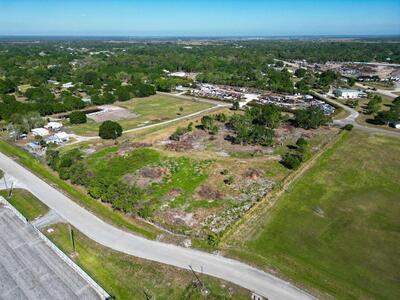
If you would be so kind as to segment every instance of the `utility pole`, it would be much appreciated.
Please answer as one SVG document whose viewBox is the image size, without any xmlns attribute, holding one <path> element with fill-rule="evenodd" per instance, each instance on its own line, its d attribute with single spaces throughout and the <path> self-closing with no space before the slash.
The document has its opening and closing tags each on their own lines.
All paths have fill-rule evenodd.
<svg viewBox="0 0 400 300">
<path fill-rule="evenodd" d="M 12 196 L 14 183 L 13 181 L 11 184 L 10 190 L 8 196 L 9 200 Z"/>
<path fill-rule="evenodd" d="M 70 224 L 68 224 L 69 231 L 70 235 L 70 238 L 73 250 L 73 254 L 77 253 L 76 252 L 75 243 L 74 237 L 74 233 Z"/>
<path fill-rule="evenodd" d="M 191 265 L 189 265 L 189 267 L 195 277 L 198 282 L 198 283 L 202 290 L 203 288 L 204 290 L 204 285 L 203 283 L 197 275 L 193 269 Z"/>
</svg>

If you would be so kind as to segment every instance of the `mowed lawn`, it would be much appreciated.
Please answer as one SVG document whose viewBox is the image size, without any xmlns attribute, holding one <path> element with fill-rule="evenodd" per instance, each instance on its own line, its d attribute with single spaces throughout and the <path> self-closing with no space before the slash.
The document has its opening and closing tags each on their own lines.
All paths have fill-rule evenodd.
<svg viewBox="0 0 400 300">
<path fill-rule="evenodd" d="M 22 189 L 14 189 L 11 198 L 7 200 L 10 204 L 14 206 L 18 211 L 30 221 L 35 219 L 46 214 L 49 210 L 49 208 L 33 195 L 29 191 Z M 0 191 L 0 195 L 7 198 L 8 192 L 4 190 Z"/>
<path fill-rule="evenodd" d="M 232 254 L 263 267 L 274 269 L 301 285 L 322 292 L 318 296 L 327 297 L 331 295 L 338 299 L 400 299 L 400 139 L 378 136 L 371 136 L 358 132 L 352 132 L 322 156 L 319 162 L 280 199 L 275 209 L 268 216 L 262 216 L 253 232 L 257 232 L 253 236 L 245 237 L 242 245 L 233 239 L 228 243 L 237 245 L 237 250 L 232 250 Z"/>
<path fill-rule="evenodd" d="M 196 280 L 193 274 L 189 271 L 182 270 L 174 267 L 141 259 L 111 250 L 96 243 L 86 237 L 78 231 L 74 230 L 75 243 L 77 252 L 73 259 L 101 285 L 113 296 L 117 299 L 146 299 L 145 292 L 153 299 L 168 299 L 172 300 L 201 299 L 234 299 L 241 300 L 250 299 L 250 292 L 244 289 L 218 279 L 197 274 L 201 279 L 209 293 L 206 297 L 195 284 Z M 72 249 L 70 237 L 67 225 L 63 224 L 58 224 L 50 227 L 55 231 L 46 234 L 54 242 L 66 253 L 72 253 Z"/>
<path fill-rule="evenodd" d="M 192 100 L 186 100 L 171 96 L 158 94 L 156 95 L 144 98 L 137 98 L 124 102 L 117 102 L 115 105 L 125 108 L 136 114 L 137 116 L 129 119 L 125 119 L 118 121 L 125 130 L 161 122 L 187 115 L 212 107 L 213 105 L 209 103 L 190 101 Z M 71 128 L 76 134 L 83 135 L 96 135 L 98 132 L 98 128 L 101 124 L 88 119 L 88 123 L 84 124 L 71 126 Z"/>
</svg>

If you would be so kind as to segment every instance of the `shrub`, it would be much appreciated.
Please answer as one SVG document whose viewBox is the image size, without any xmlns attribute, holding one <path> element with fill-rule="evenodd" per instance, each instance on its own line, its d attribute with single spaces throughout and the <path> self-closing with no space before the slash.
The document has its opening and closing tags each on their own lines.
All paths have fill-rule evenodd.
<svg viewBox="0 0 400 300">
<path fill-rule="evenodd" d="M 210 246 L 214 246 L 218 245 L 219 241 L 219 237 L 218 235 L 214 233 L 210 233 L 207 238 L 207 241 Z"/>
<path fill-rule="evenodd" d="M 302 137 L 301 137 L 297 140 L 296 144 L 299 148 L 303 148 L 309 145 L 308 141 Z"/>
<path fill-rule="evenodd" d="M 230 185 L 234 183 L 234 177 L 232 176 L 227 177 L 225 180 L 224 178 L 224 183 L 228 185 Z"/>
<path fill-rule="evenodd" d="M 214 118 L 211 116 L 206 115 L 208 116 L 203 116 L 201 120 L 201 124 L 204 130 L 211 130 L 211 129 L 214 125 Z"/>
<path fill-rule="evenodd" d="M 130 99 L 131 97 L 128 87 L 123 86 L 119 86 L 121 87 L 118 87 L 115 93 L 117 97 L 118 101 L 126 101 Z"/>
<path fill-rule="evenodd" d="M 341 129 L 345 130 L 350 131 L 352 130 L 354 126 L 352 124 L 348 124 L 346 125 Z"/>
<path fill-rule="evenodd" d="M 142 190 L 135 186 L 130 186 L 124 183 L 120 182 L 116 182 L 108 186 L 107 190 L 102 199 L 104 201 L 112 204 L 113 208 L 122 211 L 126 213 L 133 212 L 134 210 L 134 206 L 141 198 L 143 194 Z"/>
<path fill-rule="evenodd" d="M 232 110 L 239 110 L 240 106 L 239 101 L 238 102 L 237 100 L 233 102 L 232 106 Z"/>
<path fill-rule="evenodd" d="M 112 121 L 106 121 L 102 123 L 99 128 L 99 136 L 103 139 L 115 139 L 121 136 L 123 131 L 121 126 L 119 123 Z"/>
<path fill-rule="evenodd" d="M 56 170 L 58 164 L 59 158 L 59 151 L 52 149 L 48 149 L 46 152 L 46 161 L 49 166 L 54 170 Z"/>
<path fill-rule="evenodd" d="M 179 141 L 182 136 L 188 132 L 192 130 L 189 130 L 189 126 L 188 128 L 180 127 L 178 127 L 175 131 L 170 137 L 170 139 L 175 141 Z"/>
<path fill-rule="evenodd" d="M 297 153 L 291 152 L 287 152 L 283 157 L 281 163 L 286 167 L 290 169 L 296 169 L 301 165 L 302 161 L 302 155 Z"/>
<path fill-rule="evenodd" d="M 221 113 L 215 115 L 215 120 L 217 120 L 219 122 L 223 123 L 227 122 L 228 119 L 226 115 L 227 114 Z"/>
<path fill-rule="evenodd" d="M 210 132 L 212 135 L 216 135 L 218 133 L 219 129 L 215 124 L 211 129 Z"/>
<path fill-rule="evenodd" d="M 81 111 L 75 111 L 70 114 L 69 119 L 71 124 L 82 124 L 87 122 L 87 117 L 85 113 Z"/>
</svg>

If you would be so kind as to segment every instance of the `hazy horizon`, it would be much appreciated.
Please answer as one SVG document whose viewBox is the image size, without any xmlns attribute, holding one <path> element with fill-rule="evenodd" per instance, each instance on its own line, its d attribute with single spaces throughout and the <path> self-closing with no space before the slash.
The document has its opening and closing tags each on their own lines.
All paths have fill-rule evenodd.
<svg viewBox="0 0 400 300">
<path fill-rule="evenodd" d="M 361 36 L 394 35 L 400 34 L 400 0 L 355 0 L 351 1 L 341 0 L 324 1 L 308 0 L 263 1 L 259 0 L 250 1 L 236 0 L 203 1 L 177 0 L 166 1 L 156 0 L 151 1 L 121 0 L 110 1 L 100 0 L 69 1 L 19 0 L 10 1 L 0 0 L 0 35 L 5 36 L 115 36 L 150 37 L 264 37 L 287 36 Z"/>
</svg>

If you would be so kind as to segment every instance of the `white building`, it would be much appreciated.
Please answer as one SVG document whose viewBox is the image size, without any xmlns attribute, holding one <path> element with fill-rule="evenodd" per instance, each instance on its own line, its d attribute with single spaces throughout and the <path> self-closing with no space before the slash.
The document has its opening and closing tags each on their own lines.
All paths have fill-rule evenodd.
<svg viewBox="0 0 400 300">
<path fill-rule="evenodd" d="M 348 89 L 336 89 L 334 92 L 334 94 L 338 97 L 349 99 L 353 99 L 361 97 L 360 96 L 360 91 L 356 90 Z"/>
<path fill-rule="evenodd" d="M 67 133 L 63 132 L 59 132 L 47 138 L 46 141 L 47 144 L 54 143 L 58 145 L 60 145 L 64 143 L 69 141 L 69 136 Z"/>
<path fill-rule="evenodd" d="M 180 78 L 186 77 L 186 72 L 180 71 L 178 72 L 170 73 L 169 76 L 174 77 L 182 77 Z"/>
<path fill-rule="evenodd" d="M 59 82 L 55 80 L 47 80 L 48 83 L 54 85 L 59 85 Z"/>
<path fill-rule="evenodd" d="M 91 103 L 91 98 L 89 97 L 85 97 L 81 99 L 84 103 Z"/>
<path fill-rule="evenodd" d="M 59 140 L 63 142 L 65 142 L 69 141 L 69 135 L 65 132 L 59 132 L 53 135 Z"/>
<path fill-rule="evenodd" d="M 47 129 L 43 128 L 35 128 L 31 130 L 33 136 L 41 136 L 41 137 L 49 135 L 49 131 Z"/>
<path fill-rule="evenodd" d="M 49 122 L 48 124 L 44 126 L 44 128 L 52 131 L 59 131 L 63 126 L 63 124 L 58 122 Z"/>
<path fill-rule="evenodd" d="M 74 84 L 72 82 L 69 82 L 64 84 L 63 83 L 62 88 L 67 88 L 65 89 L 70 88 L 74 87 Z"/>
</svg>

